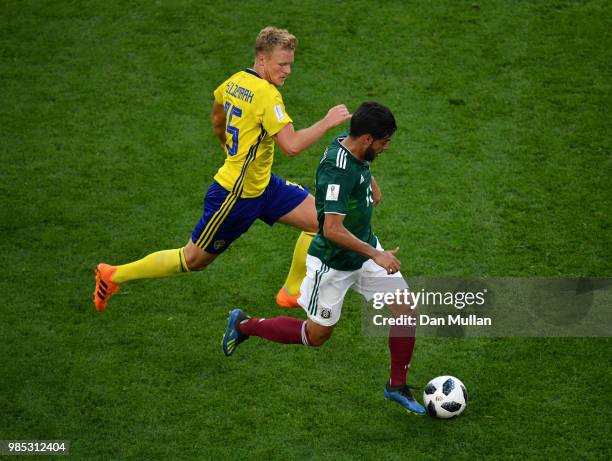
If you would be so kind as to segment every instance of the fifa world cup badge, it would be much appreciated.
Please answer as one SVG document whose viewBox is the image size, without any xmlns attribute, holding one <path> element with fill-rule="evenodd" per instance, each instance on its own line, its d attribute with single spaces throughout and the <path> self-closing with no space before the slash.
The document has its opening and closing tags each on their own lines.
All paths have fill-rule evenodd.
<svg viewBox="0 0 612 461">
<path fill-rule="evenodd" d="M 338 201 L 339 193 L 340 189 L 340 185 L 336 184 L 329 184 L 327 188 L 326 199 L 328 201 Z"/>
</svg>

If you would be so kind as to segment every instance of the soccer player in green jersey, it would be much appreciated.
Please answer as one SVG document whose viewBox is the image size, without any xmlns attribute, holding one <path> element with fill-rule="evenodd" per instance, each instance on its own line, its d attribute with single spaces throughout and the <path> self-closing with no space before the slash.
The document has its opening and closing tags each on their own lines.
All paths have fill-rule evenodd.
<svg viewBox="0 0 612 461">
<path fill-rule="evenodd" d="M 365 102 L 352 115 L 349 133 L 335 138 L 327 148 L 317 170 L 315 199 L 318 216 L 319 230 L 309 247 L 306 264 L 307 274 L 301 286 L 298 302 L 309 317 L 306 321 L 291 317 L 279 317 L 268 319 L 250 318 L 240 309 L 231 310 L 223 342 L 223 350 L 226 355 L 231 355 L 239 344 L 251 336 L 258 336 L 274 342 L 312 346 L 321 346 L 329 339 L 340 317 L 344 298 L 349 288 L 356 290 L 369 301 L 382 289 L 389 292 L 408 288 L 400 272 L 400 262 L 395 255 L 400 248 L 384 251 L 371 227 L 372 211 L 374 203 L 370 165 L 389 145 L 392 136 L 397 129 L 393 113 L 386 107 L 374 102 Z M 406 381 L 415 341 L 414 327 L 406 325 L 393 325 L 389 332 L 389 347 L 391 358 L 390 378 L 384 390 L 385 397 L 400 404 L 412 413 L 425 414 L 425 409 L 414 398 Z M 397 305 L 387 306 L 396 315 L 403 308 Z"/>
</svg>

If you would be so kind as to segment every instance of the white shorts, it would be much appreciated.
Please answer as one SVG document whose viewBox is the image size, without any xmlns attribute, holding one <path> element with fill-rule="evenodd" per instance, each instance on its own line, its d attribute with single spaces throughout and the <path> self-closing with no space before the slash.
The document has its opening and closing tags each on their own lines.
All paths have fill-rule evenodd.
<svg viewBox="0 0 612 461">
<path fill-rule="evenodd" d="M 331 268 L 314 256 L 307 255 L 306 263 L 307 273 L 301 285 L 298 303 L 306 312 L 309 319 L 323 326 L 331 326 L 336 324 L 340 317 L 344 299 L 349 288 L 352 288 L 359 293 L 368 301 L 372 300 L 375 293 L 391 292 L 397 289 L 403 290 L 408 288 L 400 272 L 388 274 L 386 270 L 369 258 L 360 269 L 353 271 L 342 271 Z M 378 244 L 377 249 L 382 249 Z"/>
</svg>

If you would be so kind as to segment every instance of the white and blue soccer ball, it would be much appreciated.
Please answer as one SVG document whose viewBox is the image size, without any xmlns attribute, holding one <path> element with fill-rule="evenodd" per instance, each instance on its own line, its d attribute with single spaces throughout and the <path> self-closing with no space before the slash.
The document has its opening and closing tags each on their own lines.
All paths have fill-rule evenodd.
<svg viewBox="0 0 612 461">
<path fill-rule="evenodd" d="M 423 397 L 424 404 L 429 415 L 436 418 L 448 419 L 461 414 L 465 409 L 467 402 L 468 396 L 466 388 L 460 380 L 452 376 L 440 376 L 431 380 L 425 387 Z"/>
</svg>

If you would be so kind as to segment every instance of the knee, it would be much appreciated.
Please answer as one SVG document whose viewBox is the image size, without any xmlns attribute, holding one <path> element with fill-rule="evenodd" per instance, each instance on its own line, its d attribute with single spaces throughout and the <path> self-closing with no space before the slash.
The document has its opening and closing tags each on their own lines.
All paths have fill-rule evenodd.
<svg viewBox="0 0 612 461">
<path fill-rule="evenodd" d="M 304 231 L 310 233 L 315 234 L 319 231 L 318 222 L 316 219 L 314 221 L 307 224 L 306 229 L 304 229 Z"/>
<path fill-rule="evenodd" d="M 187 261 L 187 265 L 189 269 L 189 271 L 193 272 L 202 271 L 207 267 L 207 265 L 197 261 L 193 261 L 191 262 Z"/>
<path fill-rule="evenodd" d="M 316 212 L 312 217 L 305 222 L 305 225 L 303 231 L 308 233 L 315 234 L 319 231 L 319 225 L 318 220 Z"/>
<path fill-rule="evenodd" d="M 214 257 L 211 258 L 210 255 L 197 247 L 193 246 L 188 246 L 184 248 L 185 262 L 190 271 L 202 271 L 211 264 L 214 259 Z"/>
<path fill-rule="evenodd" d="M 308 233 L 315 234 L 319 231 L 319 225 L 317 215 L 315 214 L 313 218 L 308 220 L 306 223 L 304 231 Z"/>
</svg>

